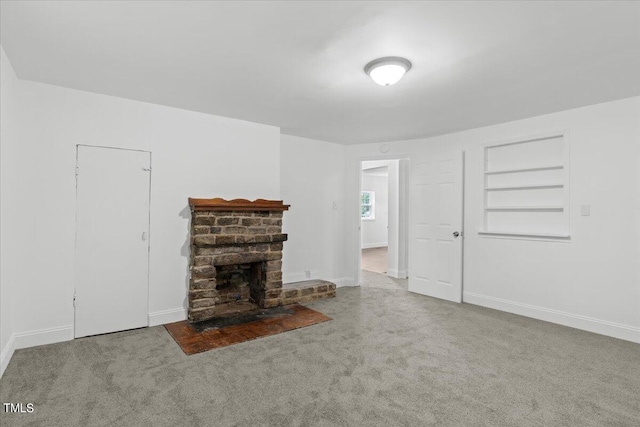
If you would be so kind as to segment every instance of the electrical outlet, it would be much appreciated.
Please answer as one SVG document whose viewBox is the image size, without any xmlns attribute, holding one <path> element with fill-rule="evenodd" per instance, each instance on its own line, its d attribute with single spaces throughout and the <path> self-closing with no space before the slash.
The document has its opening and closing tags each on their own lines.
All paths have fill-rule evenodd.
<svg viewBox="0 0 640 427">
<path fill-rule="evenodd" d="M 581 206 L 581 216 L 590 216 L 590 204 L 584 204 L 582 205 Z"/>
<path fill-rule="evenodd" d="M 333 201 L 333 210 L 338 210 L 338 203 L 337 201 Z"/>
<path fill-rule="evenodd" d="M 311 276 L 311 271 L 309 270 L 305 270 L 305 278 L 309 279 Z"/>
</svg>

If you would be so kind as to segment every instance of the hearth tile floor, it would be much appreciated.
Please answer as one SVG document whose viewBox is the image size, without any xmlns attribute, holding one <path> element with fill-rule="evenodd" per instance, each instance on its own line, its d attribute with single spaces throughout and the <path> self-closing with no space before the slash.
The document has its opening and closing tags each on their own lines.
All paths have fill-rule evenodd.
<svg viewBox="0 0 640 427">
<path fill-rule="evenodd" d="M 297 304 L 284 307 L 275 308 L 277 312 L 276 316 L 267 317 L 245 323 L 219 327 L 203 328 L 199 325 L 194 326 L 186 321 L 177 322 L 164 325 L 166 329 L 186 355 L 190 355 L 251 340 L 313 325 L 331 320 L 331 318 L 319 312 Z M 260 312 L 268 312 L 267 309 Z"/>
</svg>

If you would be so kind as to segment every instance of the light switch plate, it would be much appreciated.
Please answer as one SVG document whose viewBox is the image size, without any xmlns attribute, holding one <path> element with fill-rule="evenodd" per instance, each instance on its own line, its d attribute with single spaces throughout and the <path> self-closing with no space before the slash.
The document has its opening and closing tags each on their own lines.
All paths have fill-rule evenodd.
<svg viewBox="0 0 640 427">
<path fill-rule="evenodd" d="M 589 204 L 582 204 L 581 207 L 581 216 L 590 216 L 590 209 L 591 205 Z"/>
</svg>

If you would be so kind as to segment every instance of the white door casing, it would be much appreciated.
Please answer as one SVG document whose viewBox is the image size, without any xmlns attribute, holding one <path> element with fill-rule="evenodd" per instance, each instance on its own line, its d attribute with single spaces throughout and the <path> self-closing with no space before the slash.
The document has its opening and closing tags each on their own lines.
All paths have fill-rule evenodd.
<svg viewBox="0 0 640 427">
<path fill-rule="evenodd" d="M 419 157 L 412 164 L 411 170 L 410 237 L 409 264 L 409 291 L 456 302 L 462 302 L 463 210 L 463 151 L 445 153 Z"/>
<path fill-rule="evenodd" d="M 148 288 L 150 173 L 150 152 L 78 145 L 77 151 L 76 182 L 77 187 L 75 279 L 75 338 L 148 326 Z"/>
</svg>

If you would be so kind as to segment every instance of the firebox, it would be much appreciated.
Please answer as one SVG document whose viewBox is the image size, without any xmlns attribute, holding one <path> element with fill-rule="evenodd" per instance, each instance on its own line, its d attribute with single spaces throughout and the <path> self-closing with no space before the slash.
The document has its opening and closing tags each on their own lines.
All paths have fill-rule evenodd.
<svg viewBox="0 0 640 427">
<path fill-rule="evenodd" d="M 235 264 L 216 267 L 216 289 L 218 293 L 219 303 L 238 302 L 254 302 L 258 300 L 263 277 L 262 278 L 263 262 L 256 263 Z"/>
</svg>

